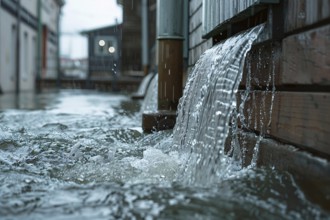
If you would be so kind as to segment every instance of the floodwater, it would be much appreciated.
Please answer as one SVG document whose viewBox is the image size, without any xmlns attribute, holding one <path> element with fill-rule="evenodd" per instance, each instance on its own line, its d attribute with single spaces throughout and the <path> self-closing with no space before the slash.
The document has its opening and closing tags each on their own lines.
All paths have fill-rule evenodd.
<svg viewBox="0 0 330 220">
<path fill-rule="evenodd" d="M 0 219 L 149 219 L 329 219 L 329 213 L 307 199 L 299 184 L 290 173 L 277 171 L 270 168 L 252 168 L 233 171 L 219 182 L 206 186 L 195 185 L 181 180 L 182 171 L 179 167 L 185 163 L 179 152 L 170 149 L 173 139 L 172 131 L 162 132 L 147 135 L 141 133 L 141 126 L 140 102 L 133 101 L 127 96 L 115 94 L 69 90 L 42 94 L 23 94 L 19 97 L 12 95 L 0 95 Z"/>
<path fill-rule="evenodd" d="M 117 94 L 71 90 L 41 94 L 1 95 L 0 101 L 0 219 L 139 219 L 315 219 L 330 219 L 329 206 L 326 202 L 330 200 L 329 190 L 323 190 L 324 194 L 314 196 L 313 192 L 320 192 L 319 187 L 325 185 L 319 180 L 308 179 L 309 187 L 303 177 L 298 177 L 290 173 L 266 167 L 257 168 L 254 162 L 248 168 L 242 168 L 240 158 L 241 147 L 233 140 L 230 146 L 233 157 L 229 157 L 223 152 L 230 125 L 233 134 L 237 133 L 237 123 L 234 117 L 241 117 L 237 111 L 236 96 L 246 54 L 264 27 L 259 26 L 231 38 L 213 47 L 204 53 L 189 76 L 179 107 L 176 126 L 173 130 L 146 134 L 141 131 L 141 111 L 152 111 L 156 110 L 157 84 L 157 75 L 150 84 L 144 103 L 131 100 L 129 96 Z M 270 114 L 273 108 L 269 108 L 259 114 Z M 276 88 L 271 84 L 268 90 L 274 93 Z M 253 149 L 258 152 L 257 144 Z M 243 122 L 251 123 L 243 118 Z M 259 156 L 254 154 L 254 160 Z"/>
</svg>

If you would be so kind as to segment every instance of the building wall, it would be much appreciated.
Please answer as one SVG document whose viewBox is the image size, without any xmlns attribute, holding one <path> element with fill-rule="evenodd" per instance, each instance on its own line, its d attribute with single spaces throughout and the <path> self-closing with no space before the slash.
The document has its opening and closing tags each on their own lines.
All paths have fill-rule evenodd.
<svg viewBox="0 0 330 220">
<path fill-rule="evenodd" d="M 46 25 L 51 31 L 56 32 L 57 32 L 57 19 L 59 11 L 59 8 L 57 4 L 56 5 L 56 0 L 42 0 L 42 21 L 43 25 Z"/>
<path fill-rule="evenodd" d="M 273 13 L 273 23 L 267 27 L 270 32 L 277 36 L 270 41 L 259 42 L 253 46 L 247 57 L 241 85 L 241 92 L 246 93 L 245 88 L 249 87 L 250 91 L 249 101 L 245 103 L 243 111 L 247 120 L 245 129 L 258 133 L 264 134 L 267 138 L 279 141 L 282 148 L 286 148 L 288 143 L 297 147 L 324 157 L 330 157 L 330 141 L 328 137 L 330 133 L 330 123 L 328 115 L 330 111 L 330 88 L 330 70 L 329 66 L 330 60 L 330 0 L 309 1 L 305 0 L 282 0 L 280 5 L 272 7 Z M 206 41 L 201 38 L 202 33 L 202 0 L 190 0 L 189 62 L 190 68 L 194 65 L 200 54 L 213 45 L 210 41 Z M 263 155 L 272 156 L 267 152 L 271 152 L 271 146 L 266 142 L 262 142 L 263 150 Z M 275 28 L 275 23 L 282 20 L 284 22 Z M 253 80 L 247 83 L 248 73 Z M 244 137 L 241 146 L 249 147 L 244 143 Z M 277 93 L 270 93 L 274 88 Z M 260 159 L 266 165 L 265 159 Z M 273 32 L 278 30 L 284 33 Z"/>
<path fill-rule="evenodd" d="M 30 26 L 23 22 L 21 22 L 20 39 L 21 39 L 20 48 L 21 53 L 20 56 L 20 67 L 21 65 L 20 72 L 20 91 L 32 91 L 35 86 L 35 82 L 37 71 L 37 38 L 38 36 L 37 29 Z M 21 0 L 20 3 L 22 8 L 27 11 L 37 20 L 38 14 L 38 0 L 31 0 L 27 1 Z"/>
<path fill-rule="evenodd" d="M 48 1 L 50 0 L 42 0 L 42 26 L 46 29 L 47 33 L 47 39 L 42 39 L 46 42 L 42 45 L 47 46 L 43 53 L 46 57 L 46 68 L 43 68 L 42 73 L 42 78 L 47 79 L 56 79 L 58 74 L 58 62 L 57 55 L 58 39 L 57 35 L 58 31 L 58 26 L 57 22 L 60 10 L 59 6 L 56 4 L 56 0 Z"/>
<path fill-rule="evenodd" d="M 3 92 L 11 92 L 15 91 L 16 69 L 16 65 L 13 59 L 16 60 L 16 38 L 11 35 L 16 34 L 17 28 L 17 22 L 16 18 L 0 7 L 1 12 L 0 15 L 0 25 L 1 29 L 0 36 L 0 49 L 1 47 L 0 54 L 0 86 Z"/>
<path fill-rule="evenodd" d="M 121 2 L 123 9 L 123 17 L 122 40 L 122 71 L 123 75 L 128 75 L 143 74 L 142 63 L 141 32 L 142 29 L 141 24 L 141 0 L 124 0 Z M 149 9 L 148 13 L 149 19 L 148 18 L 149 26 L 149 47 L 150 53 L 149 57 L 151 68 L 155 69 L 154 68 L 155 57 L 156 37 L 156 0 L 149 0 Z"/>
<path fill-rule="evenodd" d="M 38 0 L 21 0 L 20 2 L 22 7 L 27 10 L 27 11 L 33 15 L 35 15 L 36 16 L 38 12 L 37 11 L 37 6 Z"/>
<path fill-rule="evenodd" d="M 46 69 L 44 69 L 42 74 L 44 79 L 56 79 L 57 77 L 58 72 L 58 68 L 57 49 L 57 44 L 56 44 L 48 39 L 46 43 L 46 56 L 47 64 Z"/>
<path fill-rule="evenodd" d="M 329 103 L 330 97 L 329 89 L 330 83 L 330 37 L 330 0 L 309 1 L 305 0 L 284 0 L 285 13 L 285 20 L 284 30 L 286 37 L 282 40 L 279 52 L 281 59 L 277 62 L 281 68 L 276 74 L 276 83 L 279 91 L 274 102 L 275 110 L 272 115 L 276 118 L 271 125 L 271 134 L 280 139 L 305 148 L 309 150 L 324 153 L 330 155 L 330 141 L 328 137 L 330 133 L 330 120 L 328 116 L 330 109 Z"/>
<path fill-rule="evenodd" d="M 121 42 L 122 36 L 122 25 L 117 25 L 115 26 L 107 27 L 99 29 L 88 31 L 85 33 L 88 35 L 89 53 L 88 51 L 89 57 L 88 61 L 89 63 L 89 79 L 96 79 L 111 80 L 115 77 L 119 77 L 121 74 L 121 62 L 122 46 Z M 113 53 L 108 52 L 108 47 L 113 46 L 115 50 Z M 99 42 L 100 40 L 104 40 L 105 45 L 100 47 Z M 98 51 L 102 48 L 102 52 Z"/>
<path fill-rule="evenodd" d="M 23 23 L 21 23 L 20 32 L 20 37 L 21 41 L 20 46 L 20 91 L 31 91 L 35 87 L 36 69 L 36 62 L 37 58 L 36 56 L 37 38 L 37 34 L 36 30 L 33 29 L 27 25 Z"/>
<path fill-rule="evenodd" d="M 129 75 L 138 72 L 142 73 L 141 46 L 141 0 L 134 1 L 128 0 L 123 0 L 123 27 L 122 34 L 123 32 L 122 38 L 123 44 L 122 51 L 123 75 Z"/>
<path fill-rule="evenodd" d="M 14 7 L 6 8 L 4 1 L 1 2 L 2 7 L 0 7 L 0 43 L 1 47 L 0 54 L 0 87 L 3 92 L 12 92 L 16 91 L 16 69 L 19 68 L 19 91 L 33 91 L 35 87 L 35 81 L 38 70 L 37 65 L 38 26 L 38 0 L 20 0 L 21 12 L 21 19 L 18 26 L 17 12 L 16 3 L 12 0 L 6 0 L 7 6 L 10 5 Z M 60 8 L 57 0 L 42 0 L 42 26 L 47 32 L 47 39 L 44 39 L 46 48 L 44 54 L 43 54 L 47 64 L 42 71 L 42 78 L 56 78 L 58 73 L 57 42 L 58 41 L 57 34 L 58 24 L 57 22 Z M 17 65 L 16 51 L 17 47 L 17 30 L 19 30 L 19 65 Z"/>
<path fill-rule="evenodd" d="M 203 28 L 202 22 L 203 14 L 203 0 L 190 0 L 189 5 L 189 51 L 188 68 L 188 72 L 190 71 L 199 58 L 201 54 L 212 46 L 212 39 L 206 40 L 202 38 Z"/>
<path fill-rule="evenodd" d="M 0 75 L 1 83 L 1 87 L 3 92 L 11 92 L 15 91 L 16 87 L 16 73 L 17 63 L 16 52 L 17 42 L 16 38 L 17 28 L 17 18 L 5 10 L 1 9 L 1 18 L 0 22 L 1 32 L 0 43 L 2 48 L 0 57 L 1 61 Z M 19 62 L 20 76 L 20 91 L 32 90 L 35 84 L 34 84 L 36 69 L 36 45 L 37 35 L 36 30 L 32 28 L 28 25 L 22 22 L 21 22 L 19 27 L 20 33 L 19 32 L 20 42 L 20 64 Z"/>
</svg>

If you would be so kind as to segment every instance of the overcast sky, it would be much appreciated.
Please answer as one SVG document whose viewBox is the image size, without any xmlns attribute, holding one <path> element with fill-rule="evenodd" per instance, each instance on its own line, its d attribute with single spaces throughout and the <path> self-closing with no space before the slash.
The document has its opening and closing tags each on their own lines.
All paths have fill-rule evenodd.
<svg viewBox="0 0 330 220">
<path fill-rule="evenodd" d="M 61 29 L 61 55 L 66 57 L 77 58 L 87 58 L 87 38 L 78 33 L 82 31 L 115 24 L 117 19 L 118 23 L 122 22 L 122 8 L 118 5 L 116 0 L 66 0 L 66 4 L 64 6 L 62 10 Z"/>
</svg>

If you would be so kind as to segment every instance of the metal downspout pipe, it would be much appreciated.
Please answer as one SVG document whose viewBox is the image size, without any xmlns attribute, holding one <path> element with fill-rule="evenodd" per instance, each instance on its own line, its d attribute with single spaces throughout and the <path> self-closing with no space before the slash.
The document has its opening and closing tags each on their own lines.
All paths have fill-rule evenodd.
<svg viewBox="0 0 330 220">
<path fill-rule="evenodd" d="M 60 26 L 62 10 L 62 5 L 59 4 L 59 11 L 57 17 L 57 56 L 57 75 L 56 86 L 59 90 L 61 86 L 61 71 L 60 54 L 60 32 L 61 34 L 60 27 L 62 26 Z"/>
<path fill-rule="evenodd" d="M 176 117 L 176 112 L 179 101 L 182 95 L 183 62 L 183 39 L 184 41 L 183 32 L 183 0 L 157 0 L 157 28 L 158 50 L 158 112 L 143 114 L 142 128 L 146 132 L 156 131 L 170 129 L 174 128 Z"/>
<path fill-rule="evenodd" d="M 15 93 L 18 94 L 19 94 L 20 90 L 20 65 L 21 61 L 20 52 L 20 35 L 21 30 L 20 26 L 21 20 L 21 5 L 20 0 L 18 0 L 17 3 L 17 23 L 16 40 L 16 77 L 16 82 Z"/>
<path fill-rule="evenodd" d="M 2 34 L 1 36 L 2 32 L 1 27 L 2 25 L 1 23 L 2 19 L 1 18 L 2 14 L 1 16 L 2 12 L 2 0 L 0 0 L 0 41 L 1 43 L 1 38 Z M 3 92 L 1 86 L 1 82 L 0 85 L 0 96 Z M 0 53 L 0 66 L 1 64 L 1 57 L 2 55 L 0 51 Z M 2 70 L 1 72 L 1 66 L 0 69 L 0 81 L 1 79 L 1 74 Z"/>
<path fill-rule="evenodd" d="M 144 74 L 145 75 L 147 75 L 149 71 L 149 57 L 148 32 L 149 27 L 148 26 L 148 0 L 142 0 L 142 5 L 141 9 L 142 19 L 141 18 L 142 24 L 142 36 L 141 40 L 142 50 L 142 63 Z"/>
<path fill-rule="evenodd" d="M 42 47 L 41 49 L 42 35 L 42 20 L 41 22 L 42 17 L 42 13 L 41 8 L 42 10 L 42 4 L 41 0 L 38 0 L 37 5 L 38 26 L 37 46 L 37 71 L 36 78 L 37 92 L 40 92 L 41 90 L 41 69 L 42 67 L 41 62 L 42 58 L 41 53 Z"/>
</svg>

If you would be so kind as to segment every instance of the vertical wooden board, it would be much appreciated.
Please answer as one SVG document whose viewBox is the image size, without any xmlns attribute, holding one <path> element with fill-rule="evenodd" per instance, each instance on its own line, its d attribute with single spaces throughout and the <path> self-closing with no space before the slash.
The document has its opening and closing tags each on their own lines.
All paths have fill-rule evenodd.
<svg viewBox="0 0 330 220">
<path fill-rule="evenodd" d="M 330 17 L 330 0 L 324 0 L 312 1 L 308 0 L 310 1 L 306 1 L 306 23 L 309 25 Z"/>
<path fill-rule="evenodd" d="M 296 145 L 305 147 L 328 154 L 330 156 L 330 115 L 329 117 L 330 109 L 330 93 L 309 93 L 287 92 L 278 92 L 274 101 L 274 104 L 270 134 L 285 141 Z"/>
<path fill-rule="evenodd" d="M 289 32 L 302 27 L 305 25 L 305 1 L 307 0 L 285 0 L 285 16 L 284 23 L 285 21 L 285 26 L 284 28 L 285 32 Z"/>
<path fill-rule="evenodd" d="M 311 84 L 330 85 L 330 25 L 328 25 L 323 27 L 288 37 L 283 40 L 283 68 L 280 80 L 282 84 Z"/>
<path fill-rule="evenodd" d="M 286 33 L 294 31 L 297 29 L 302 28 L 306 26 L 312 25 L 330 18 L 330 0 L 285 0 L 285 15 L 284 22 L 285 20 L 285 25 L 284 29 Z"/>
</svg>

